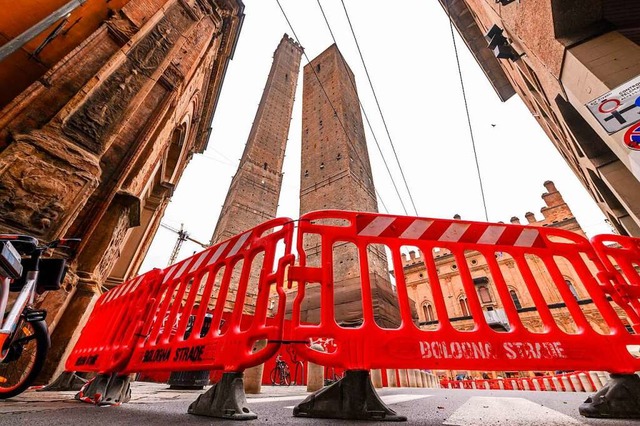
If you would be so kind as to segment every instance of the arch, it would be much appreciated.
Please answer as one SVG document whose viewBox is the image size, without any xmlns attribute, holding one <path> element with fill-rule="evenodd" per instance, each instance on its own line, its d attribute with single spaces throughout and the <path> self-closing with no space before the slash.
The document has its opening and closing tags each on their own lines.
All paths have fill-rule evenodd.
<svg viewBox="0 0 640 426">
<path fill-rule="evenodd" d="M 458 298 L 458 302 L 462 313 L 462 316 L 470 316 L 470 311 L 467 298 L 467 297 L 463 295 Z"/>
<path fill-rule="evenodd" d="M 564 277 L 565 284 L 567 285 L 570 291 L 576 300 L 580 300 L 580 298 L 575 287 L 570 279 L 566 277 Z"/>
<path fill-rule="evenodd" d="M 433 321 L 437 318 L 435 318 L 434 311 L 432 305 L 428 302 L 424 302 L 422 306 L 423 314 L 425 321 Z"/>
<path fill-rule="evenodd" d="M 511 288 L 509 289 L 509 293 L 514 304 L 517 310 L 522 309 L 522 305 L 520 301 L 519 297 L 515 289 Z"/>
<path fill-rule="evenodd" d="M 187 123 L 183 122 L 181 125 L 176 127 L 172 132 L 169 145 L 163 167 L 163 182 L 171 182 L 178 168 L 182 154 L 184 144 L 187 134 Z"/>
</svg>

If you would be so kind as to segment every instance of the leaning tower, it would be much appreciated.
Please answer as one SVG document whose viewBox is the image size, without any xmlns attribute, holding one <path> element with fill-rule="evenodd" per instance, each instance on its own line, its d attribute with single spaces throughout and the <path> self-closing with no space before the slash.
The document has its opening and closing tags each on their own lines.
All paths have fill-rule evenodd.
<svg viewBox="0 0 640 426">
<path fill-rule="evenodd" d="M 233 178 L 211 240 L 212 245 L 276 217 L 283 174 L 282 169 L 284 158 L 303 48 L 285 33 L 274 53 L 272 65 L 254 121 L 237 171 Z"/>
<path fill-rule="evenodd" d="M 303 88 L 302 149 L 300 196 L 300 214 L 323 209 L 335 209 L 374 212 L 378 211 L 376 196 L 354 76 L 338 49 L 335 43 L 304 67 Z M 335 313 L 337 322 L 345 324 L 358 324 L 362 318 L 361 278 L 356 247 L 347 243 L 333 246 L 335 260 L 334 269 Z M 382 326 L 394 326 L 399 324 L 399 310 L 397 300 L 390 283 L 386 255 L 382 247 L 370 245 L 367 250 L 374 314 L 377 323 Z M 320 314 L 319 289 L 309 284 L 306 298 L 302 305 L 301 320 L 314 323 L 318 321 Z M 318 262 L 319 250 L 318 241 L 311 238 L 304 245 L 310 266 Z"/>
</svg>

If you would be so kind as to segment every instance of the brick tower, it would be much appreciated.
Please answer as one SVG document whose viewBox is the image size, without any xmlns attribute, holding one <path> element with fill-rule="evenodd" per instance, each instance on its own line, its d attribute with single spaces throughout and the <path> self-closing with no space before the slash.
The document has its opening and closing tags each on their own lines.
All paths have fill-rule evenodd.
<svg viewBox="0 0 640 426">
<path fill-rule="evenodd" d="M 335 44 L 322 53 L 304 68 L 303 93 L 302 148 L 300 197 L 300 214 L 322 209 L 337 209 L 359 211 L 377 212 L 378 208 L 361 115 L 354 77 Z M 333 248 L 336 259 L 341 259 L 334 266 L 335 308 L 336 321 L 340 323 L 358 323 L 362 317 L 362 302 L 360 276 L 357 251 L 355 246 L 346 243 Z M 374 313 L 377 323 L 382 326 L 393 326 L 398 324 L 399 314 L 397 300 L 390 283 L 386 256 L 383 248 L 371 246 L 366 250 L 370 265 L 369 275 L 371 281 Z M 309 296 L 303 301 L 301 320 L 315 323 L 319 317 L 319 304 L 318 289 L 310 285 L 307 291 Z M 318 261 L 318 241 L 310 239 L 304 243 L 310 266 Z"/>
<path fill-rule="evenodd" d="M 282 179 L 282 167 L 289 129 L 303 48 L 285 33 L 274 53 L 273 62 L 251 130 L 237 171 L 232 180 L 211 241 L 214 244 L 276 217 Z"/>
</svg>

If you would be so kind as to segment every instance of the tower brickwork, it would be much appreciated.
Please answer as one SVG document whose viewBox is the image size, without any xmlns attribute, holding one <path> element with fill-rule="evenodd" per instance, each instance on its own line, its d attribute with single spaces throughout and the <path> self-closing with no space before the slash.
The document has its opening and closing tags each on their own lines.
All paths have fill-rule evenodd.
<svg viewBox="0 0 640 426">
<path fill-rule="evenodd" d="M 322 209 L 332 209 L 378 212 L 376 195 L 367 148 L 354 75 L 344 60 L 336 45 L 332 45 L 304 68 L 303 93 L 302 150 L 300 196 L 300 214 Z M 338 244 L 333 248 L 335 259 L 334 265 L 335 311 L 336 321 L 340 323 L 358 323 L 362 318 L 361 276 L 357 249 L 351 243 Z M 390 283 L 386 256 L 382 247 L 368 246 L 367 251 L 375 320 L 381 326 L 392 326 L 398 324 L 399 313 L 396 298 Z M 308 296 L 303 303 L 301 320 L 315 323 L 319 318 L 320 307 L 317 287 L 309 285 L 307 291 Z M 304 245 L 309 264 L 318 263 L 319 242 L 310 237 Z"/>
<path fill-rule="evenodd" d="M 284 158 L 303 48 L 292 39 L 285 34 L 274 53 L 273 62 L 251 130 L 237 171 L 231 182 L 212 240 L 214 244 L 276 217 L 283 174 L 282 169 Z"/>
</svg>

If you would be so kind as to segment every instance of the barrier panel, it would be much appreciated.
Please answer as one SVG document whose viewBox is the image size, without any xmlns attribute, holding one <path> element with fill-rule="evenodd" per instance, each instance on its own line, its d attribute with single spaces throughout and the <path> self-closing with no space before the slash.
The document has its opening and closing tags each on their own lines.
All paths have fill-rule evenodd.
<svg viewBox="0 0 640 426">
<path fill-rule="evenodd" d="M 609 275 L 588 240 L 572 232 L 551 228 L 337 211 L 319 211 L 304 215 L 300 220 L 297 242 L 301 265 L 290 270 L 289 279 L 297 282 L 298 292 L 293 302 L 291 340 L 330 339 L 336 344 L 333 351 L 321 352 L 300 344 L 297 349 L 301 356 L 315 363 L 352 370 L 365 370 L 381 368 L 416 368 L 462 370 L 603 370 L 619 373 L 631 373 L 640 369 L 640 362 L 626 347 L 640 344 L 640 337 L 628 331 L 608 298 L 613 285 L 599 282 L 596 278 Z M 433 298 L 438 324 L 432 329 L 422 329 L 413 323 L 404 273 L 395 274 L 401 325 L 397 328 L 384 328 L 376 324 L 373 314 L 368 251 L 380 246 L 386 246 L 394 271 L 404 271 L 401 256 L 403 247 L 417 247 L 425 255 L 423 259 Z M 356 247 L 361 281 L 363 321 L 361 325 L 349 327 L 339 325 L 334 318 L 334 271 L 339 263 L 349 259 L 334 259 L 334 246 L 350 244 Z M 432 253 L 443 253 L 455 259 L 469 309 L 470 330 L 456 329 L 450 320 L 451 302 L 444 297 L 441 280 Z M 482 256 L 486 261 L 488 275 L 504 307 L 508 331 L 492 329 L 485 318 L 468 257 Z M 515 277 L 525 284 L 541 326 L 534 330 L 524 326 L 507 286 Z M 565 278 L 566 270 L 572 270 L 579 279 L 595 310 L 593 315 L 600 315 L 606 329 L 599 329 L 587 318 Z M 306 286 L 318 283 L 321 288 L 321 304 L 320 321 L 311 324 L 301 321 Z M 555 320 L 543 294 L 543 286 L 557 292 L 566 307 L 566 313 L 575 325 L 575 331 L 564 330 Z M 307 263 L 309 241 L 317 241 L 320 248 L 314 248 L 314 256 L 321 256 L 314 266 Z M 628 302 L 619 297 L 613 299 L 626 312 L 633 311 Z M 511 266 L 500 265 L 499 260 L 506 253 L 512 258 Z M 544 278 L 536 277 L 533 260 L 544 270 Z M 607 356 L 602 356 L 602 348 L 608 348 Z"/>
<path fill-rule="evenodd" d="M 580 371 L 575 371 L 568 373 L 554 375 L 512 378 L 484 379 L 476 379 L 454 380 L 444 379 L 440 381 L 442 387 L 446 388 L 461 389 L 502 390 L 541 391 L 574 392 L 592 392 L 601 388 L 601 385 L 597 386 L 591 378 L 588 372 Z"/>
<path fill-rule="evenodd" d="M 285 306 L 283 285 L 285 267 L 294 261 L 291 252 L 294 225 L 290 219 L 282 218 L 272 220 L 194 255 L 163 270 L 154 270 L 119 286 L 101 296 L 66 365 L 67 370 L 125 374 L 136 372 L 164 370 L 180 371 L 221 369 L 227 371 L 240 371 L 263 362 L 277 351 L 281 337 Z M 267 324 L 270 286 L 280 295 L 278 307 Z M 258 340 L 277 341 L 258 351 L 254 351 L 254 345 Z M 248 309 L 251 316 L 243 321 L 243 312 Z"/>
<path fill-rule="evenodd" d="M 143 329 L 150 319 L 151 309 L 161 282 L 163 274 L 161 270 L 155 269 L 124 283 L 100 296 L 96 303 L 91 315 L 65 365 L 66 371 L 88 371 L 102 373 L 109 373 L 122 371 L 128 362 Z"/>
<path fill-rule="evenodd" d="M 286 266 L 294 261 L 291 252 L 294 225 L 290 219 L 280 218 L 265 223 L 182 261 L 166 269 L 152 312 L 152 319 L 142 332 L 144 336 L 136 347 L 124 372 L 167 370 L 180 371 L 214 369 L 238 372 L 263 362 L 275 354 L 280 344 L 285 310 L 283 283 Z M 267 325 L 267 318 L 271 285 L 280 296 L 277 310 Z M 242 314 L 247 308 L 252 317 L 250 324 L 242 324 Z M 258 351 L 254 346 L 261 340 L 275 341 Z M 229 313 L 227 322 L 222 320 L 225 311 Z"/>
<path fill-rule="evenodd" d="M 625 311 L 629 318 L 630 326 L 634 328 L 636 332 L 640 332 L 640 239 L 615 235 L 597 235 L 590 240 L 597 254 L 607 270 L 599 273 L 599 278 L 611 296 Z"/>
</svg>

